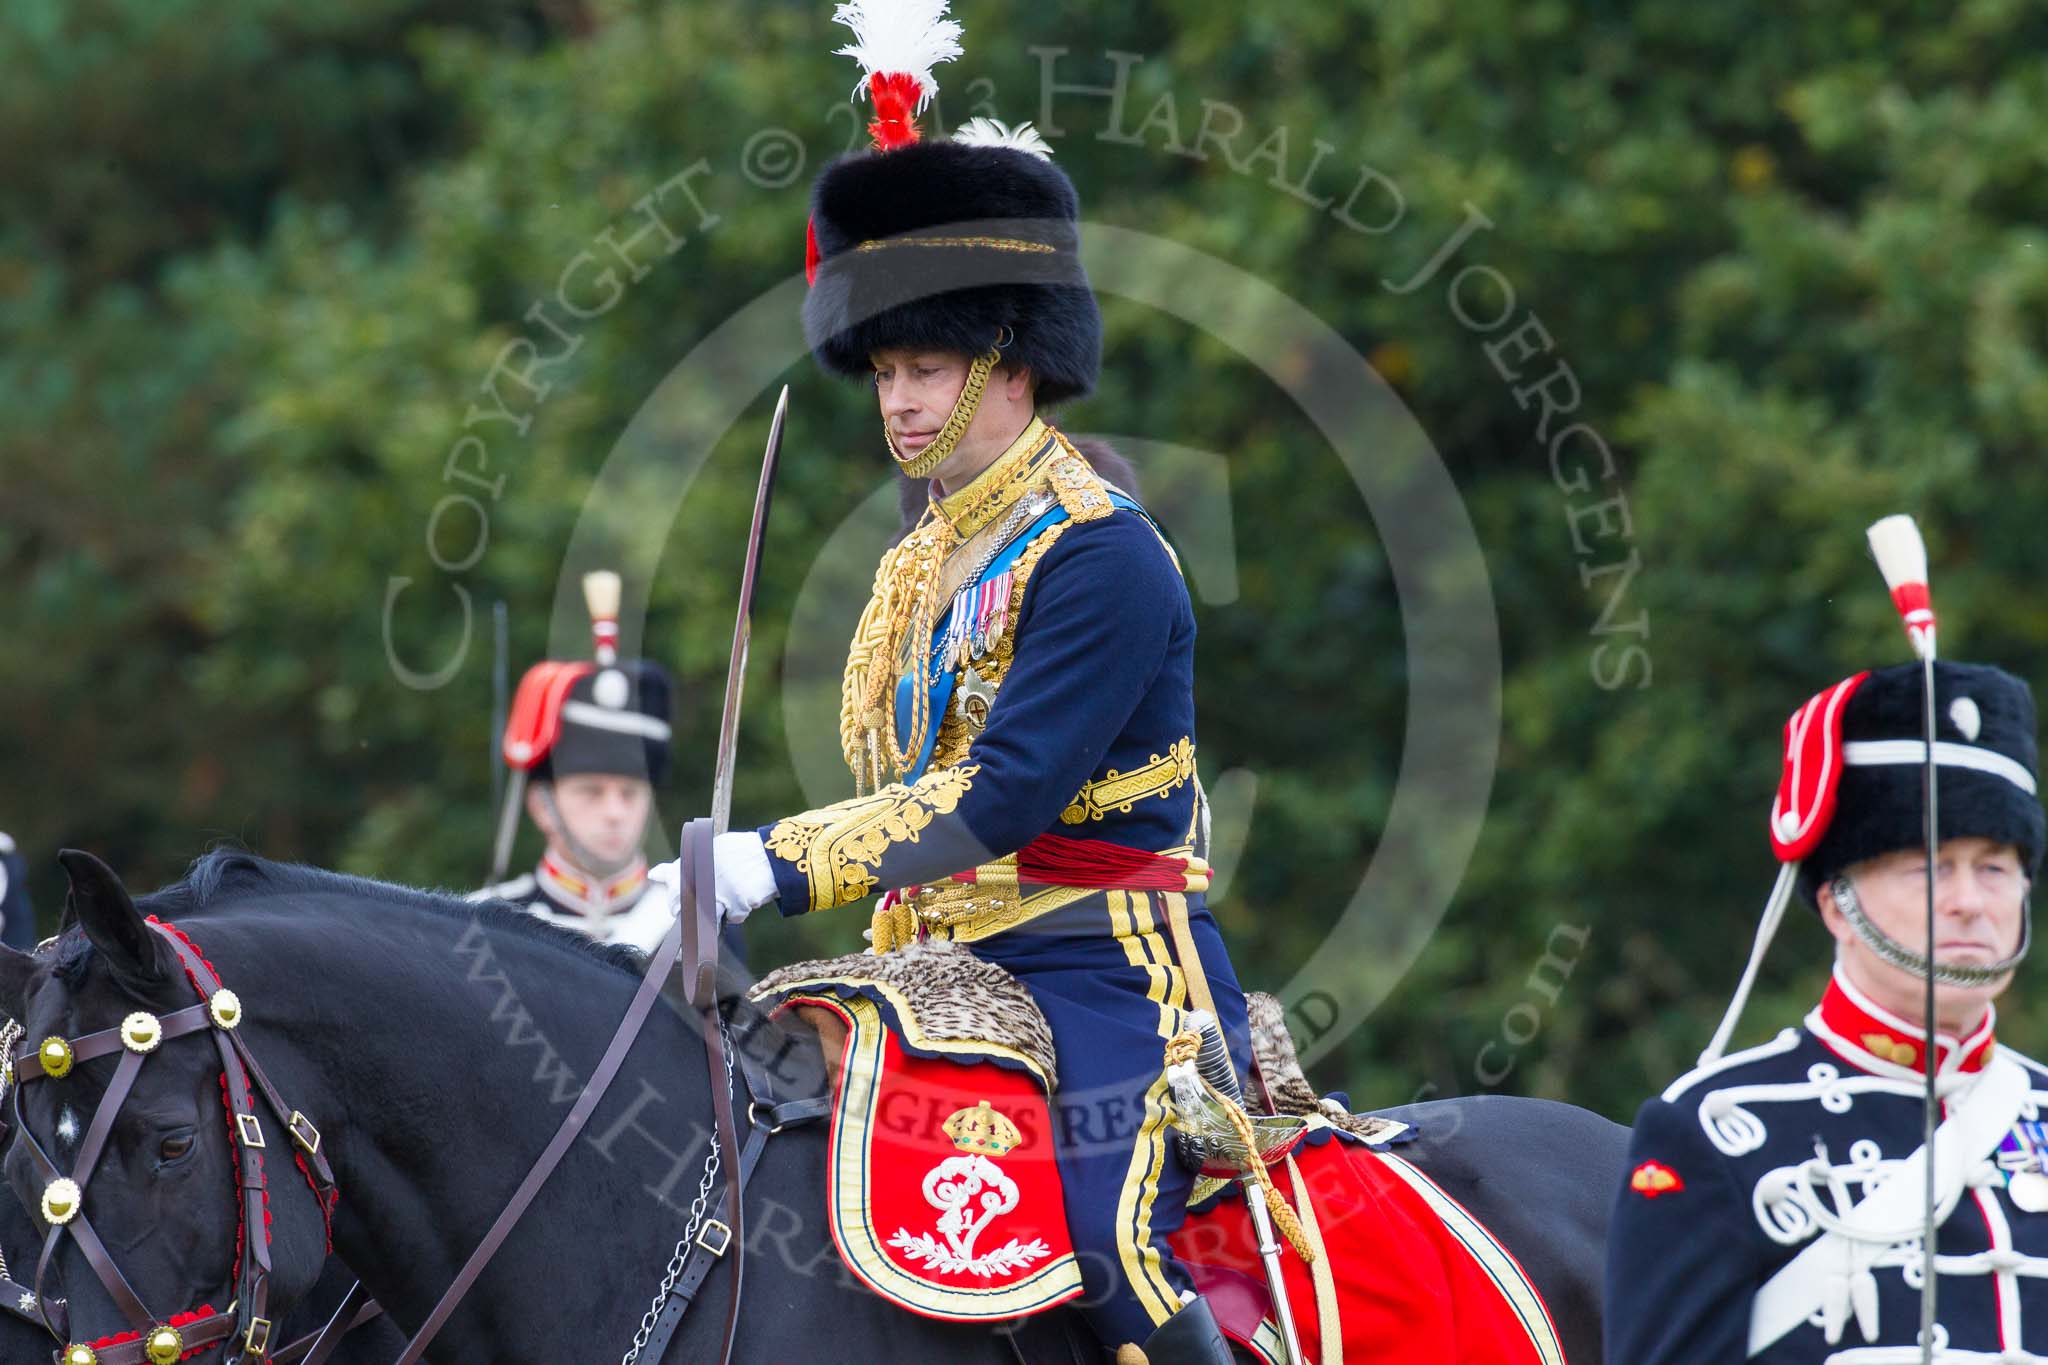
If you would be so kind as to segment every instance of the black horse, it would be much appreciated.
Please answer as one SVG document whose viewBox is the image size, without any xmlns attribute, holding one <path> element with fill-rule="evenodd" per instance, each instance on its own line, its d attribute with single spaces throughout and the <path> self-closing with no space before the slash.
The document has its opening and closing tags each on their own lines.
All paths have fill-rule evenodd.
<svg viewBox="0 0 2048 1365">
<path fill-rule="evenodd" d="M 10 1189 L 0 1187 L 0 1260 L 4 1260 L 9 1280 L 30 1288 L 43 1233 Z M 325 1270 L 308 1299 L 281 1323 L 278 1340 L 287 1346 L 317 1332 L 339 1305 L 356 1278 L 336 1260 Z M 0 1363 L 17 1365 L 53 1357 L 59 1349 L 46 1328 L 18 1302 L 0 1302 Z M 332 1365 L 389 1365 L 403 1348 L 405 1337 L 384 1317 L 366 1322 L 347 1335 L 330 1358 Z"/>
<path fill-rule="evenodd" d="M 151 913 L 186 930 L 245 1004 L 248 1044 L 280 1089 L 318 1123 L 343 1195 L 333 1223 L 334 1250 L 408 1331 L 422 1322 L 573 1102 L 636 986 L 638 958 L 487 906 L 224 851 L 201 858 L 185 881 L 135 903 L 110 871 L 84 855 L 66 855 L 77 927 L 40 959 L 0 950 L 0 1010 L 25 1020 L 30 1038 L 107 1028 L 138 1007 L 164 1014 L 192 1002 L 191 987 L 142 917 Z M 448 1323 L 432 1355 L 445 1363 L 610 1359 L 628 1349 L 705 1181 L 711 1084 L 695 1024 L 665 1008 L 656 1010 L 609 1095 L 514 1235 Z M 1545 1295 L 1573 1363 L 1599 1360 L 1599 1290 L 1608 1200 L 1622 1173 L 1625 1130 L 1571 1106 L 1498 1098 L 1436 1102 L 1393 1112 L 1423 1129 L 1404 1152 L 1497 1233 Z M 737 1353 L 742 1360 L 801 1359 L 829 1340 L 847 1357 L 988 1362 L 1082 1359 L 1063 1314 L 1046 1315 L 1017 1335 L 919 1318 L 867 1294 L 843 1270 L 823 1220 L 825 1132 L 816 1124 L 770 1140 L 748 1189 L 745 1287 Z M 113 1143 L 86 1190 L 86 1210 L 144 1303 L 166 1306 L 221 1300 L 236 1235 L 230 1156 L 218 1109 L 218 1060 L 212 1049 L 174 1040 L 142 1066 Z M 320 1221 L 309 1196 L 277 1202 L 275 1306 L 308 1292 L 319 1269 Z M 22 1091 L 23 1122 L 55 1154 L 66 1117 L 92 1113 L 111 1062 L 84 1062 L 64 1081 Z M 67 1242 L 63 1271 L 76 1335 L 125 1326 Z M 724 1314 L 709 1306 L 686 1316 L 665 1360 L 715 1360 Z M 774 1067 L 815 1067 L 815 1042 L 771 1024 L 749 1032 Z M 41 1195 L 28 1163 L 10 1159 L 7 1175 L 23 1198 Z M 731 1256 L 704 1288 L 712 1304 L 723 1302 Z"/>
</svg>

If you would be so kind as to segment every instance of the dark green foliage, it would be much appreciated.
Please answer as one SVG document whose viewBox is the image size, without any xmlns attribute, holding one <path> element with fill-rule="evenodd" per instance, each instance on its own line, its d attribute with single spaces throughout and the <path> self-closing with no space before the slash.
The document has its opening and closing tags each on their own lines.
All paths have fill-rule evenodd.
<svg viewBox="0 0 2048 1365">
<path fill-rule="evenodd" d="M 0 579 L 12 609 L 0 672 L 6 827 L 30 853 L 45 914 L 57 904 L 54 846 L 93 847 L 139 885 L 169 877 L 214 839 L 409 882 L 473 885 L 488 847 L 489 602 L 509 602 L 515 669 L 550 646 L 575 650 L 574 573 L 607 556 L 653 571 L 644 640 L 684 681 L 668 829 L 704 807 L 746 510 L 778 372 L 796 398 L 755 634 L 737 813 L 758 820 L 836 796 L 836 659 L 892 513 L 870 399 L 798 354 L 805 190 L 818 164 L 860 134 L 827 4 L 133 4 L 30 3 L 0 19 L 11 78 L 0 96 Z M 2048 419 L 2047 26 L 2032 7 L 1994 0 L 1949 8 L 1638 4 L 1009 7 L 963 0 L 967 58 L 942 71 L 937 121 L 1042 119 L 1043 46 L 1061 83 L 1107 85 L 1131 52 L 1125 107 L 1071 92 L 1052 101 L 1053 142 L 1089 220 L 1206 251 L 1305 305 L 1392 383 L 1456 481 L 1483 550 L 1504 661 L 1499 772 L 1473 861 L 1418 961 L 1318 1073 L 1364 1104 L 1495 1087 L 1573 1099 L 1618 1117 L 1691 1062 L 1735 979 L 1773 870 L 1763 832 L 1783 716 L 1838 675 L 1904 655 L 1861 535 L 1875 515 L 1912 509 L 1928 530 L 1948 651 L 2044 677 L 2048 616 L 2035 591 Z M 1380 845 L 1412 696 L 1394 564 L 1350 477 L 1277 383 L 1307 352 L 1243 357 L 1164 312 L 1105 296 L 1106 371 L 1068 427 L 1221 453 L 1231 517 L 1216 522 L 1214 462 L 1155 451 L 1139 469 L 1182 540 L 1199 599 L 1202 768 L 1245 849 L 1217 908 L 1248 982 L 1279 986 L 1313 956 Z M 1826 971 L 1824 936 L 1795 916 L 1743 1037 L 1792 1020 Z M 489 540 L 459 572 L 431 563 L 427 528 L 451 493 L 478 497 Z M 757 962 L 856 943 L 861 911 L 756 931 Z M 678 245 L 647 236 L 613 290 L 578 254 L 643 229 L 648 194 Z M 501 349 L 523 335 L 556 363 L 495 383 L 500 419 L 471 419 Z M 404 687 L 387 656 L 382 622 L 394 578 L 393 649 L 414 670 L 460 659 L 443 687 Z M 1427 286 L 1397 292 L 1475 210 L 1489 221 Z M 460 504 L 433 523 L 442 559 L 465 560 L 479 528 Z M 1537 382 L 1563 362 L 1577 403 L 1544 431 Z M 1610 480 L 1587 441 L 1549 464 L 1549 437 L 1576 420 L 1612 445 Z M 466 421 L 487 446 L 477 484 L 444 473 Z M 2022 981 L 2005 1030 L 2029 1048 L 2048 1022 Z M 772 129 L 787 129 L 806 162 L 786 186 L 771 163 Z M 466 649 L 455 584 L 478 613 Z M 574 343 L 528 320 L 537 300 Z"/>
</svg>

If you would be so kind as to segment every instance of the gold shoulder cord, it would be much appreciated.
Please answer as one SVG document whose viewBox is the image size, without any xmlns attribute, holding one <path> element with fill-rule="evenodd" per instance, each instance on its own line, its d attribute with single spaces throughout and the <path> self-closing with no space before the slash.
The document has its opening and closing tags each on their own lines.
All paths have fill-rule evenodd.
<svg viewBox="0 0 2048 1365">
<path fill-rule="evenodd" d="M 843 752 L 854 775 L 857 793 L 865 795 L 885 784 L 885 756 L 900 776 L 917 760 L 930 722 L 930 678 L 921 659 L 913 673 L 912 722 L 906 751 L 896 732 L 893 692 L 906 642 L 928 637 L 933 628 L 940 568 L 953 540 L 948 524 L 930 515 L 882 561 L 872 596 L 852 642 L 842 683 L 841 734 Z"/>
<path fill-rule="evenodd" d="M 942 566 L 958 538 L 950 523 L 928 511 L 915 530 L 881 561 L 871 597 L 851 645 L 842 684 L 841 736 L 843 752 L 854 775 L 857 793 L 865 795 L 884 786 L 884 759 L 902 777 L 916 761 L 931 726 L 930 676 L 920 650 L 913 648 L 911 725 L 908 737 L 896 733 L 894 693 L 906 643 L 927 640 L 935 627 Z M 951 455 L 971 421 L 1001 352 L 998 346 L 972 360 L 963 388 L 940 432 L 915 457 L 905 457 L 884 425 L 885 441 L 905 476 L 926 477 Z"/>
</svg>

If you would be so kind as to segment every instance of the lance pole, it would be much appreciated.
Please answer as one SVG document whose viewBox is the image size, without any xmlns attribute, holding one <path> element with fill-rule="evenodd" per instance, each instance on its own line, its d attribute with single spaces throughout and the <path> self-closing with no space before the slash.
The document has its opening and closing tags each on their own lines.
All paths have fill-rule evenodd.
<svg viewBox="0 0 2048 1365">
<path fill-rule="evenodd" d="M 1923 1114 L 1924 1191 L 1923 1208 L 1923 1282 L 1921 1294 L 1920 1339 L 1922 1365 L 1933 1365 L 1933 1331 L 1937 1307 L 1935 1134 L 1939 1115 L 1935 959 L 1939 827 L 1935 700 L 1936 618 L 1931 603 L 1925 545 L 1913 517 L 1901 513 L 1878 521 L 1867 530 L 1870 546 L 1902 620 L 1909 641 L 1923 668 L 1923 769 L 1926 865 L 1925 878 L 1925 1028 Z"/>
</svg>

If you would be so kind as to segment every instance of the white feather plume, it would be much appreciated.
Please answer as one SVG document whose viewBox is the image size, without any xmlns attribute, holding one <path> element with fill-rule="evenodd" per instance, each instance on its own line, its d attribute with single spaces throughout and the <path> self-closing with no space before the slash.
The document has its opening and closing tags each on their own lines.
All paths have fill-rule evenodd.
<svg viewBox="0 0 2048 1365">
<path fill-rule="evenodd" d="M 836 54 L 854 58 L 863 67 L 863 76 L 853 92 L 856 99 L 869 76 L 878 73 L 907 73 L 917 81 L 921 92 L 916 112 L 922 112 L 937 89 L 932 66 L 961 56 L 961 24 L 945 17 L 948 0 L 845 0 L 836 7 L 833 20 L 851 29 L 856 41 L 836 50 Z"/>
<path fill-rule="evenodd" d="M 582 586 L 588 612 L 593 620 L 608 620 L 618 618 L 622 592 L 622 581 L 619 573 L 609 570 L 599 570 L 584 574 Z"/>
<path fill-rule="evenodd" d="M 1921 659 L 1931 661 L 1936 657 L 1936 619 L 1930 598 L 1926 549 L 1918 528 L 1911 515 L 1895 514 L 1870 525 L 1867 534 L 1872 553 L 1902 615 L 1903 625 L 1915 652 Z M 1917 588 L 1917 592 L 1901 592 L 1908 588 Z"/>
<path fill-rule="evenodd" d="M 1868 528 L 1867 536 L 1873 555 L 1889 589 L 1896 590 L 1903 584 L 1928 582 L 1928 566 L 1926 548 L 1916 523 L 1909 514 L 1896 514 L 1882 519 Z"/>
<path fill-rule="evenodd" d="M 1050 161 L 1052 154 L 1051 147 L 1029 121 L 1021 122 L 1013 127 L 993 118 L 978 116 L 970 119 L 955 132 L 953 140 L 967 145 L 1007 147 Z"/>
</svg>

